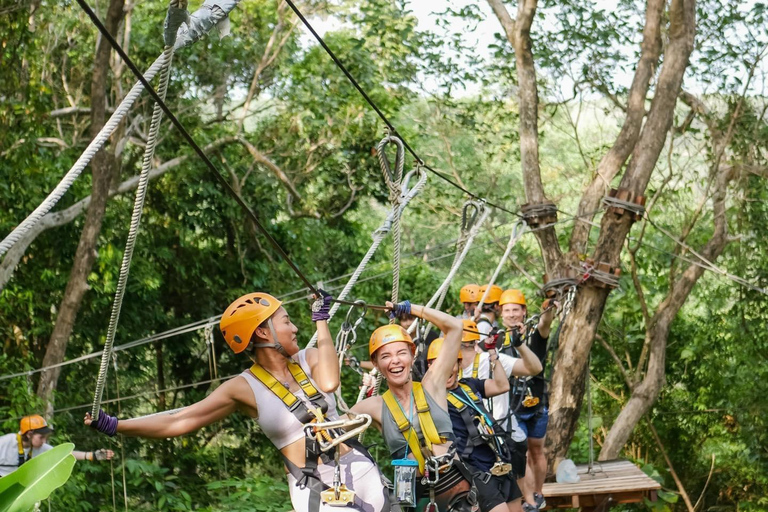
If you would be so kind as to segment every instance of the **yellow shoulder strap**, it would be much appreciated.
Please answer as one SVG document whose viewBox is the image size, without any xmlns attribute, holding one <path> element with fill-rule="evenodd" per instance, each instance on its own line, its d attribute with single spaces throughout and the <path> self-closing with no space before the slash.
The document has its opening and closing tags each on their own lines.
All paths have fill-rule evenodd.
<svg viewBox="0 0 768 512">
<path fill-rule="evenodd" d="M 413 388 L 414 398 L 419 419 L 421 430 L 424 436 L 425 443 L 430 453 L 433 453 L 433 444 L 440 444 L 444 443 L 448 440 L 441 436 L 437 430 L 430 412 L 430 408 L 427 402 L 424 390 L 420 382 L 413 382 Z"/>
<path fill-rule="evenodd" d="M 19 456 L 23 456 L 25 455 L 23 447 L 22 438 L 20 433 L 16 433 L 18 448 L 18 454 Z"/>
<path fill-rule="evenodd" d="M 259 364 L 254 364 L 250 369 L 251 373 L 264 385 L 269 389 L 290 409 L 294 406 L 298 399 L 293 393 L 281 383 L 276 380 L 272 375 Z"/>
<path fill-rule="evenodd" d="M 302 389 L 310 400 L 319 394 L 318 390 L 313 386 L 310 380 L 299 364 L 292 360 L 289 360 L 288 367 L 290 371 Z"/>
<path fill-rule="evenodd" d="M 462 410 L 468 406 L 465 404 L 454 395 L 453 392 L 448 392 L 447 397 L 448 400 L 459 412 L 464 411 Z"/>
<path fill-rule="evenodd" d="M 464 383 L 460 383 L 460 385 L 465 392 L 466 392 L 470 399 L 474 401 L 475 402 L 479 402 L 480 398 L 476 395 L 470 386 Z"/>
<path fill-rule="evenodd" d="M 505 335 L 504 341 L 502 345 L 502 348 L 507 348 L 511 346 L 511 341 L 509 333 L 510 332 L 506 332 Z"/>
<path fill-rule="evenodd" d="M 420 446 L 418 436 L 403 412 L 403 411 L 396 399 L 390 390 L 387 390 L 382 397 L 389 411 L 393 417 L 401 433 L 407 441 L 410 450 L 418 464 L 420 472 L 424 471 L 425 460 Z"/>
<path fill-rule="evenodd" d="M 473 363 L 472 378 L 478 378 L 478 370 L 479 368 L 480 354 L 476 352 Z"/>
</svg>

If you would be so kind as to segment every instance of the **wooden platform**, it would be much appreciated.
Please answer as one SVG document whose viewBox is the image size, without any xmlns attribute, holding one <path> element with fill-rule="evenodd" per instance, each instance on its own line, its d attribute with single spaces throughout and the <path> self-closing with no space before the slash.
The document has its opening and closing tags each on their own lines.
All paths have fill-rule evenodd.
<svg viewBox="0 0 768 512">
<path fill-rule="evenodd" d="M 593 463 L 593 473 L 589 474 L 587 465 L 577 465 L 577 471 L 580 477 L 580 482 L 573 484 L 545 483 L 543 487 L 543 493 L 546 499 L 547 509 L 552 510 L 558 508 L 580 508 L 585 511 L 597 510 L 602 511 L 620 503 L 631 503 L 642 502 L 645 497 L 654 502 L 657 498 L 656 491 L 661 488 L 660 484 L 649 477 L 632 462 L 621 460 Z"/>
</svg>

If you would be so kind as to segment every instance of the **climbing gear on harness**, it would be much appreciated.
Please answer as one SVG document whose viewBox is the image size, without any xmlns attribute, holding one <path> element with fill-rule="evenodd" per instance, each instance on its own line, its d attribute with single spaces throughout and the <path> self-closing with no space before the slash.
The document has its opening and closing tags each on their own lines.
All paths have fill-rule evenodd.
<svg viewBox="0 0 768 512">
<path fill-rule="evenodd" d="M 459 293 L 460 302 L 465 303 L 472 303 L 479 302 L 480 298 L 479 291 L 480 293 L 480 287 L 476 284 L 467 284 L 460 289 L 460 295 Z"/>
<path fill-rule="evenodd" d="M 427 363 L 431 362 L 436 359 L 440 352 L 442 348 L 444 342 L 444 338 L 440 337 L 433 340 L 429 347 L 427 355 Z M 457 357 L 458 361 L 462 361 L 463 356 L 460 350 Z"/>
<path fill-rule="evenodd" d="M 494 284 L 489 286 L 485 285 L 480 287 L 480 294 L 485 304 L 489 304 L 498 303 L 501 296 L 503 292 L 502 288 Z"/>
<path fill-rule="evenodd" d="M 411 337 L 406 330 L 399 325 L 393 324 L 378 327 L 372 334 L 369 343 L 369 356 L 373 357 L 374 354 L 377 350 L 385 345 L 396 342 L 404 342 L 409 344 L 412 353 L 415 353 L 415 345 Z"/>
<path fill-rule="evenodd" d="M 518 304 L 526 307 L 526 299 L 522 291 L 515 289 L 508 289 L 503 292 L 500 297 L 499 301 L 499 305 L 502 306 L 508 304 Z"/>
<path fill-rule="evenodd" d="M 412 398 L 415 402 L 416 410 L 424 441 L 424 448 L 410 420 L 409 421 L 391 390 L 387 390 L 382 397 L 398 428 L 405 439 L 409 448 L 418 463 L 420 472 L 424 473 L 425 461 L 425 454 L 433 454 L 433 445 L 445 443 L 449 440 L 438 433 L 431 415 L 421 382 L 412 382 Z"/>
<path fill-rule="evenodd" d="M 491 470 L 494 475 L 502 475 L 508 473 L 511 469 L 509 462 L 508 452 L 505 448 L 504 442 L 500 439 L 507 435 L 483 408 L 482 398 L 477 395 L 467 383 L 460 382 L 458 387 L 448 392 L 447 398 L 449 402 L 459 413 L 467 429 L 469 436 L 460 457 L 465 458 L 470 456 L 476 446 L 487 444 L 494 452 L 496 456 L 496 462 Z"/>
<path fill-rule="evenodd" d="M 279 344 L 275 330 L 270 318 L 281 306 L 282 302 L 270 295 L 265 293 L 258 292 L 244 295 L 236 300 L 225 310 L 220 322 L 220 328 L 225 339 L 235 353 L 243 352 L 249 345 L 254 332 L 260 325 L 267 321 L 274 343 L 254 343 L 253 348 L 274 348 L 285 355 L 283 347 Z"/>
</svg>

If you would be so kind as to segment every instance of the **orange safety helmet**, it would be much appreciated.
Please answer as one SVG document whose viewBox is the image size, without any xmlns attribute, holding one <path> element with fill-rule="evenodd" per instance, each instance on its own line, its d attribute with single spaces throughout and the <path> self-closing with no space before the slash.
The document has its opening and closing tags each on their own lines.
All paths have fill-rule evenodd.
<svg viewBox="0 0 768 512">
<path fill-rule="evenodd" d="M 476 341 L 480 339 L 479 330 L 477 326 L 476 322 L 470 319 L 463 319 L 462 343 L 468 343 Z"/>
<path fill-rule="evenodd" d="M 499 302 L 503 291 L 502 288 L 496 285 L 492 285 L 485 299 L 485 304 L 490 304 Z M 489 286 L 485 285 L 480 287 L 478 301 L 482 299 L 485 294 L 488 287 Z"/>
<path fill-rule="evenodd" d="M 220 320 L 220 328 L 225 339 L 234 353 L 240 353 L 246 349 L 256 328 L 271 317 L 283 303 L 267 293 L 251 293 L 243 296 L 234 301 L 225 311 Z M 275 348 L 280 347 L 275 336 Z M 274 329 L 272 329 L 274 337 Z"/>
<path fill-rule="evenodd" d="M 409 344 L 412 353 L 415 354 L 416 348 L 412 338 L 404 328 L 399 325 L 393 324 L 378 327 L 372 334 L 369 343 L 369 356 L 372 357 L 377 350 L 385 345 L 396 342 L 404 342 Z"/>
<path fill-rule="evenodd" d="M 24 416 L 20 421 L 20 434 L 23 435 L 30 431 L 36 431 L 41 430 L 40 434 L 46 434 L 52 432 L 53 430 L 42 416 L 37 415 Z"/>
<path fill-rule="evenodd" d="M 467 284 L 460 289 L 460 302 L 465 303 L 474 303 L 479 302 L 481 295 L 479 295 L 480 289 L 479 285 L 475 284 Z"/>
<path fill-rule="evenodd" d="M 444 338 L 440 337 L 433 340 L 429 347 L 427 355 L 427 361 L 429 362 L 437 358 L 442 348 L 444 342 Z M 463 357 L 461 351 L 458 351 L 458 361 L 461 361 Z"/>
<path fill-rule="evenodd" d="M 506 304 L 518 304 L 526 307 L 526 300 L 524 295 L 521 290 L 515 289 L 508 289 L 503 292 L 499 301 L 499 305 L 502 306 Z"/>
</svg>

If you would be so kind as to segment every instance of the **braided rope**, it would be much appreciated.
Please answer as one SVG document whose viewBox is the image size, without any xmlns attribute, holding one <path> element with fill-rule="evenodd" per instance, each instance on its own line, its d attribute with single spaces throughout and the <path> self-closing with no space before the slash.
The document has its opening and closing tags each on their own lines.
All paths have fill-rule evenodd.
<svg viewBox="0 0 768 512">
<path fill-rule="evenodd" d="M 24 238 L 56 204 L 64 195 L 86 167 L 95 154 L 100 150 L 131 108 L 133 104 L 143 91 L 143 86 L 141 82 L 137 82 L 122 101 L 104 126 L 60 182 L 39 206 L 9 234 L 0 243 L 0 258 L 20 240 Z M 164 58 L 164 53 L 149 67 L 144 76 L 149 81 L 153 79 L 163 66 Z"/>
<path fill-rule="evenodd" d="M 369 263 L 372 257 L 384 239 L 390 231 L 392 226 L 395 214 L 394 207 L 389 213 L 386 219 L 372 235 L 373 240 L 372 244 L 354 272 L 336 299 L 342 300 L 346 299 Z M 414 197 L 419 193 L 426 183 L 427 179 L 427 174 L 421 170 L 409 172 L 403 179 L 401 191 L 401 199 L 398 207 L 400 215 Z M 329 314 L 332 319 L 342 304 L 334 303 L 331 308 Z M 412 188 L 408 188 L 409 180 L 418 173 L 418 181 Z M 306 348 L 314 347 L 317 340 L 317 332 L 315 332 Z"/>
<path fill-rule="evenodd" d="M 150 172 L 163 112 L 159 105 L 155 103 L 142 165 L 139 181 L 137 188 L 129 232 L 127 239 L 109 325 L 96 386 L 91 414 L 95 422 L 98 418 L 103 391 L 107 376 L 109 359 L 112 355 L 112 351 L 133 253 L 137 237 L 147 190 Z M 158 93 L 163 100 L 166 94 L 170 75 L 170 68 L 173 55 L 173 46 L 166 46 L 162 56 L 162 67 Z"/>
<path fill-rule="evenodd" d="M 503 265 L 506 261 L 512 249 L 516 244 L 525 232 L 525 221 L 520 220 L 514 224 L 512 230 L 506 249 L 495 270 L 477 307 L 475 311 L 481 311 L 485 301 L 500 272 Z"/>
</svg>

